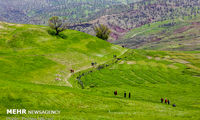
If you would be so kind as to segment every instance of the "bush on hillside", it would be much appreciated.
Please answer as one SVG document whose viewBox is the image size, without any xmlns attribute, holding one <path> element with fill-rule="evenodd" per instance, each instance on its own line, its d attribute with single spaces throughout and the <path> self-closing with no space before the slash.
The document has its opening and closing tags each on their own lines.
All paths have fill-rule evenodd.
<svg viewBox="0 0 200 120">
<path fill-rule="evenodd" d="M 99 25 L 94 27 L 94 31 L 96 32 L 96 37 L 98 37 L 99 38 L 107 41 L 111 32 L 110 29 L 106 26 L 101 24 Z"/>
<path fill-rule="evenodd" d="M 54 16 L 50 18 L 48 22 L 49 25 L 51 29 L 55 30 L 56 34 L 55 32 L 55 35 L 59 35 L 59 33 L 67 29 L 68 25 L 62 21 L 63 20 L 56 16 Z"/>
</svg>

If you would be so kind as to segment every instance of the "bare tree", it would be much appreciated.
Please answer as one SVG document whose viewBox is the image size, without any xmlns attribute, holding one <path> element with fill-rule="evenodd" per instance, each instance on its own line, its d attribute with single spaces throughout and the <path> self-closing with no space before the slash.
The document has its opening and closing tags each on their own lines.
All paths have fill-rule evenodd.
<svg viewBox="0 0 200 120">
<path fill-rule="evenodd" d="M 48 23 L 50 27 L 51 28 L 55 30 L 56 31 L 56 35 L 59 35 L 59 33 L 67 29 L 68 25 L 61 20 L 63 19 L 58 18 L 60 17 L 54 16 L 50 18 L 48 22 Z"/>
</svg>

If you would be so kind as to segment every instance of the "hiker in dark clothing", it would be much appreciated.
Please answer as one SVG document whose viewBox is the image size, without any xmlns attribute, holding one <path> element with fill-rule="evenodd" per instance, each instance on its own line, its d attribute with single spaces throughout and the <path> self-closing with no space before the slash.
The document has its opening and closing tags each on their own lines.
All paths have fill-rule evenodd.
<svg viewBox="0 0 200 120">
<path fill-rule="evenodd" d="M 126 98 L 126 92 L 124 92 L 124 98 Z"/>
<path fill-rule="evenodd" d="M 176 105 L 174 104 L 171 106 L 176 107 Z"/>
<path fill-rule="evenodd" d="M 122 59 L 121 58 L 117 58 L 118 61 Z"/>
<path fill-rule="evenodd" d="M 92 62 L 91 65 L 94 66 L 96 64 Z"/>
<path fill-rule="evenodd" d="M 168 101 L 166 98 L 165 101 L 166 105 Z"/>
<path fill-rule="evenodd" d="M 170 104 L 170 100 L 168 100 L 168 104 Z"/>
<path fill-rule="evenodd" d="M 69 71 L 72 73 L 74 73 L 74 70 L 72 69 Z"/>
<path fill-rule="evenodd" d="M 117 95 L 117 91 L 114 91 L 114 95 L 116 96 Z"/>
<path fill-rule="evenodd" d="M 161 99 L 161 103 L 163 103 L 164 99 L 162 97 Z"/>
<path fill-rule="evenodd" d="M 131 98 L 131 93 L 129 91 L 129 98 Z"/>
</svg>

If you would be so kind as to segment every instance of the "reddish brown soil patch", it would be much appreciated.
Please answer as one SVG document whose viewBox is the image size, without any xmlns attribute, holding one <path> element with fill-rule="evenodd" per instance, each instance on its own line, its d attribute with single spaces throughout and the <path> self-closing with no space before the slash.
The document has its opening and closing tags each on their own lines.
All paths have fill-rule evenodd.
<svg viewBox="0 0 200 120">
<path fill-rule="evenodd" d="M 124 29 L 119 27 L 120 26 L 111 26 L 111 28 L 117 32 L 122 33 L 126 32 L 128 31 Z"/>
<path fill-rule="evenodd" d="M 173 39 L 181 39 L 186 37 L 184 36 L 179 36 L 172 38 Z"/>
<path fill-rule="evenodd" d="M 116 41 L 119 37 L 119 35 L 113 32 L 111 33 L 111 37 L 115 39 Z"/>
<path fill-rule="evenodd" d="M 157 42 L 161 40 L 161 38 L 156 38 L 153 40 L 153 42 Z"/>
<path fill-rule="evenodd" d="M 192 25 L 200 25 L 200 22 L 193 22 Z"/>
<path fill-rule="evenodd" d="M 182 33 L 189 30 L 190 29 L 194 27 L 195 26 L 186 26 L 175 30 L 174 33 L 174 34 L 181 33 Z"/>
<path fill-rule="evenodd" d="M 162 39 L 154 36 L 154 37 L 149 38 L 151 42 L 157 42 L 162 40 Z"/>
</svg>

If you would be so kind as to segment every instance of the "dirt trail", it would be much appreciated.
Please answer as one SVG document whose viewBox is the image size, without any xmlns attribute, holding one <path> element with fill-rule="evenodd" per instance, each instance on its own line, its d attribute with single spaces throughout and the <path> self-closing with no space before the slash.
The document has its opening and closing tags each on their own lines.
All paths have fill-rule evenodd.
<svg viewBox="0 0 200 120">
<path fill-rule="evenodd" d="M 81 71 L 83 71 L 93 67 L 94 66 L 86 66 L 84 67 L 80 68 L 82 69 L 77 70 L 72 74 L 73 73 L 68 74 L 64 79 L 64 80 L 66 83 L 68 87 L 74 87 L 72 85 L 68 80 L 72 75 Z M 123 51 L 119 56 L 121 56 L 129 50 L 127 49 Z M 98 65 L 103 64 L 109 61 L 111 59 L 108 60 L 103 62 L 98 64 Z"/>
<path fill-rule="evenodd" d="M 184 22 L 186 21 L 181 18 L 178 19 L 182 22 Z"/>
<path fill-rule="evenodd" d="M 137 33 L 130 37 L 132 38 L 139 34 L 146 32 L 147 31 L 152 29 L 148 29 Z"/>
</svg>

